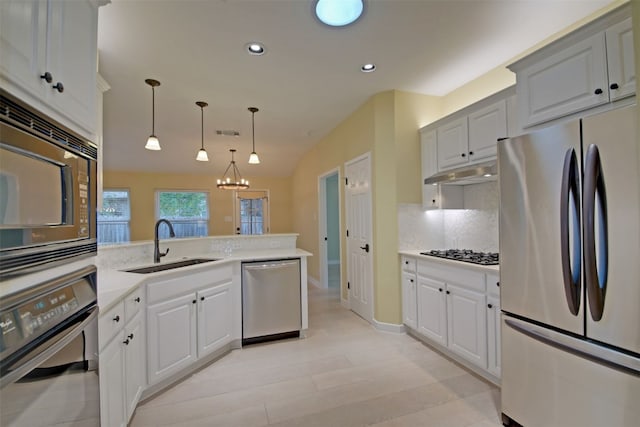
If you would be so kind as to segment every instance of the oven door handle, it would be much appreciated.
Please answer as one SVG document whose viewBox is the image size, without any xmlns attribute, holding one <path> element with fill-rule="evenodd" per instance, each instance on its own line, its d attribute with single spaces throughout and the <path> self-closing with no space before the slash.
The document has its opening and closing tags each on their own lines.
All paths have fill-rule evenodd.
<svg viewBox="0 0 640 427">
<path fill-rule="evenodd" d="M 0 389 L 18 380 L 62 349 L 82 333 L 85 328 L 98 317 L 98 307 L 96 306 L 89 309 L 84 313 L 89 315 L 70 329 L 65 330 L 43 342 L 21 359 L 19 359 L 13 363 L 16 367 L 7 372 L 0 380 Z M 57 338 L 54 344 L 50 342 Z M 60 334 L 65 336 L 60 338 Z"/>
</svg>

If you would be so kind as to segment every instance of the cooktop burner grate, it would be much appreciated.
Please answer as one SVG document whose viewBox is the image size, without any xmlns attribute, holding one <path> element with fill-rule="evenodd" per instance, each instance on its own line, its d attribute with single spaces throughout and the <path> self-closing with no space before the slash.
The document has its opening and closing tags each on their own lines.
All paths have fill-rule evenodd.
<svg viewBox="0 0 640 427">
<path fill-rule="evenodd" d="M 426 252 L 421 252 L 421 255 L 425 255 L 454 260 L 466 262 L 483 265 L 499 265 L 499 253 L 481 252 L 476 252 L 472 250 L 464 249 L 446 249 L 444 250 L 433 250 Z"/>
</svg>

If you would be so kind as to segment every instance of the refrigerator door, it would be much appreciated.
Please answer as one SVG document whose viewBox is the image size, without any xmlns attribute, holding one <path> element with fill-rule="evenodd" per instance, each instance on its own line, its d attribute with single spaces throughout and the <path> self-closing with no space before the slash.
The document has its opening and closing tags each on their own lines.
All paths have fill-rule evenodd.
<svg viewBox="0 0 640 427">
<path fill-rule="evenodd" d="M 589 303 L 586 318 L 586 332 L 589 338 L 640 354 L 640 270 L 640 143 L 637 130 L 638 116 L 637 107 L 633 106 L 583 119 L 583 145 L 585 153 L 585 184 L 584 189 L 585 281 Z"/>
<path fill-rule="evenodd" d="M 583 323 L 584 303 L 581 290 L 580 175 L 581 164 L 580 121 L 574 121 L 526 135 L 498 142 L 498 159 L 501 202 L 500 206 L 501 308 L 505 312 L 521 316 L 581 335 L 584 331 Z"/>
</svg>

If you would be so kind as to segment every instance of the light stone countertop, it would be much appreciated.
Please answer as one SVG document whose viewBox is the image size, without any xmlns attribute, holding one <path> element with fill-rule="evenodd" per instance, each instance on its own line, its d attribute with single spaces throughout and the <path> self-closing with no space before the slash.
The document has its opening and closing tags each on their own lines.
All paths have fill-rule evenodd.
<svg viewBox="0 0 640 427">
<path fill-rule="evenodd" d="M 421 255 L 420 252 L 426 252 L 423 250 L 403 250 L 398 252 L 401 255 L 410 256 L 415 258 L 432 262 L 442 263 L 442 264 L 454 267 L 461 268 L 465 268 L 477 270 L 484 272 L 491 273 L 499 273 L 499 265 L 484 265 L 442 258 L 431 256 Z"/>
</svg>

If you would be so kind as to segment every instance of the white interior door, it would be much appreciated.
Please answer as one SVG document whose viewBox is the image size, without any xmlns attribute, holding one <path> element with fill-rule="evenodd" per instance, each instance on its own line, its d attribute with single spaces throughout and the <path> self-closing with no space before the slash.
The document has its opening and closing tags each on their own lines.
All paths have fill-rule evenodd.
<svg viewBox="0 0 640 427">
<path fill-rule="evenodd" d="M 349 289 L 349 305 L 352 310 L 371 323 L 373 319 L 373 285 L 372 262 L 372 239 L 371 176 L 371 164 L 370 155 L 366 154 L 345 164 L 345 171 L 347 182 L 345 194 L 347 219 L 347 265 Z"/>
</svg>

